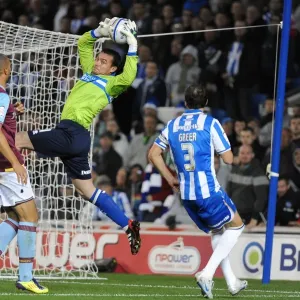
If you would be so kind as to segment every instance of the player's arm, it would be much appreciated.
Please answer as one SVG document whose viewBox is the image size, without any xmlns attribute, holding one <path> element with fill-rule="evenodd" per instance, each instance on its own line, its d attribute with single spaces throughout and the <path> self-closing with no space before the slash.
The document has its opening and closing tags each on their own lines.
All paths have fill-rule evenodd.
<svg viewBox="0 0 300 300">
<path fill-rule="evenodd" d="M 213 146 L 216 151 L 221 157 L 225 164 L 232 164 L 233 162 L 233 152 L 232 154 L 230 143 L 226 134 L 223 129 L 221 125 L 218 121 L 214 119 L 212 123 L 211 133 Z"/>
<path fill-rule="evenodd" d="M 25 184 L 27 183 L 27 173 L 25 169 L 19 162 L 17 158 L 14 153 L 10 147 L 6 138 L 3 132 L 2 125 L 4 122 L 5 118 L 9 105 L 10 101 L 8 95 L 3 93 L 4 94 L 0 94 L 0 152 L 11 164 L 18 177 L 18 181 Z"/>
<path fill-rule="evenodd" d="M 95 29 L 85 33 L 79 38 L 78 43 L 78 52 L 79 50 L 80 63 L 82 67 L 84 73 L 88 72 L 89 74 L 92 70 L 94 65 L 94 45 L 97 40 L 101 37 L 108 37 L 108 30 L 109 26 L 108 24 L 110 20 L 110 19 L 106 18 L 104 22 L 99 22 L 99 27 Z"/>
<path fill-rule="evenodd" d="M 177 179 L 172 174 L 169 170 L 164 161 L 163 157 L 163 153 L 168 147 L 168 125 L 157 138 L 151 148 L 148 154 L 148 158 L 151 162 L 165 179 L 166 179 L 170 186 L 177 192 L 179 192 L 179 183 Z"/>
<path fill-rule="evenodd" d="M 122 93 L 129 88 L 135 79 L 136 79 L 138 58 L 137 53 L 137 41 L 134 35 L 128 30 L 124 30 L 120 32 L 127 36 L 127 42 L 129 46 L 124 67 L 122 73 L 116 76 L 114 80 L 112 80 L 107 84 L 106 89 L 109 95 L 113 97 L 116 97 Z M 130 22 L 134 28 L 136 26 L 134 22 Z"/>
</svg>

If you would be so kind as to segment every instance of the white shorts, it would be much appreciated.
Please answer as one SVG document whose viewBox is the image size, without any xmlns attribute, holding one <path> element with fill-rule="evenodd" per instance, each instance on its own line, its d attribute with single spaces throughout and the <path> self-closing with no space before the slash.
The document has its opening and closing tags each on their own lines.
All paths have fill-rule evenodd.
<svg viewBox="0 0 300 300">
<path fill-rule="evenodd" d="M 10 207 L 15 206 L 24 202 L 34 199 L 34 195 L 28 176 L 27 184 L 25 185 L 18 183 L 17 176 L 15 172 L 0 172 L 0 206 L 6 207 Z"/>
</svg>

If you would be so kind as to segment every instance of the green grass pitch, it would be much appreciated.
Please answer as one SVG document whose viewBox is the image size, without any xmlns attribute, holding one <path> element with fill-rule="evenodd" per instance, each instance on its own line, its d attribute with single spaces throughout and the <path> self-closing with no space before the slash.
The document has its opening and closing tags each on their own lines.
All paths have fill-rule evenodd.
<svg viewBox="0 0 300 300">
<path fill-rule="evenodd" d="M 50 291 L 48 295 L 35 295 L 17 291 L 12 280 L 0 280 L 0 300 L 15 300 L 41 298 L 57 300 L 76 299 L 80 300 L 99 299 L 132 299 L 136 300 L 145 299 L 154 299 L 158 300 L 169 299 L 183 300 L 192 299 L 204 299 L 201 295 L 200 290 L 197 286 L 193 277 L 163 276 L 150 276 L 115 274 L 102 274 L 108 280 L 89 280 L 79 281 L 74 279 L 68 280 L 63 279 L 59 280 L 40 280 L 41 284 L 47 286 Z M 233 299 L 249 299 L 253 300 L 270 299 L 287 299 L 291 300 L 300 298 L 300 291 L 299 282 L 283 281 L 274 281 L 269 285 L 262 285 L 260 281 L 254 280 L 250 280 L 249 285 L 247 290 L 242 292 Z M 224 280 L 219 279 L 215 280 L 214 299 L 230 299 L 234 298 L 228 293 Z"/>
</svg>

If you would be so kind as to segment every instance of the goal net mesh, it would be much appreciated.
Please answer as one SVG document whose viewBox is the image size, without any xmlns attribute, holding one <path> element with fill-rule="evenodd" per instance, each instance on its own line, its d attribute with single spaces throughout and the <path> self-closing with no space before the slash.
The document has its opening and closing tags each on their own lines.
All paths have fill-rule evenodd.
<svg viewBox="0 0 300 300">
<path fill-rule="evenodd" d="M 82 74 L 77 53 L 77 36 L 46 31 L 0 22 L 0 52 L 10 57 L 12 72 L 7 88 L 12 102 L 22 101 L 27 111 L 18 121 L 18 131 L 37 130 L 44 130 L 52 128 L 59 122 L 61 113 L 66 99 L 76 80 Z M 93 276 L 97 274 L 93 264 L 94 260 L 94 251 L 87 249 L 81 239 L 76 243 L 75 235 L 92 236 L 92 225 L 91 216 L 86 216 L 84 224 L 80 221 L 79 216 L 87 203 L 79 198 L 66 175 L 64 167 L 60 159 L 38 159 L 35 153 L 27 151 L 23 153 L 25 157 L 31 183 L 36 196 L 36 203 L 38 208 L 40 221 L 37 236 L 37 250 L 34 270 L 39 275 L 52 277 L 57 276 L 67 277 L 76 275 L 80 277 Z M 18 267 L 17 244 L 15 239 L 10 245 L 4 257 L 0 258 L 0 276 L 16 276 Z M 85 249 L 75 253 L 70 251 L 71 246 L 75 249 Z M 93 245 L 87 241 L 87 245 Z M 91 132 L 93 137 L 93 128 Z M 101 46 L 100 42 L 97 46 Z"/>
</svg>

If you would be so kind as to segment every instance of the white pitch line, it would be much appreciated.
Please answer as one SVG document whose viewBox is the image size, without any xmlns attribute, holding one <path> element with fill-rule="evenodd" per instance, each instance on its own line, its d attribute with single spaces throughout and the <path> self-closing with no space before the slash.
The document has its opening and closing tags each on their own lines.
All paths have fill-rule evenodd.
<svg viewBox="0 0 300 300">
<path fill-rule="evenodd" d="M 61 284 L 73 284 L 84 285 L 88 285 L 107 286 L 116 286 L 133 287 L 154 288 L 165 288 L 180 289 L 184 289 L 199 290 L 199 287 L 186 286 L 164 285 L 157 285 L 137 284 L 133 284 L 111 283 L 97 283 L 70 281 L 52 281 L 42 280 L 42 282 L 56 283 Z M 244 292 L 256 292 L 265 293 L 286 294 L 299 294 L 300 296 L 300 291 L 288 291 L 268 290 L 246 289 L 242 291 Z M 214 288 L 214 290 L 221 291 L 227 291 L 227 289 L 221 288 Z"/>
<path fill-rule="evenodd" d="M 153 297 L 188 297 L 199 298 L 199 294 L 180 294 L 176 295 L 166 294 L 110 294 L 106 293 L 98 294 L 65 294 L 60 294 L 56 293 L 58 294 L 52 294 L 38 295 L 41 296 L 45 296 L 45 297 L 49 296 L 54 297 L 146 297 L 144 298 Z M 289 298 L 300 298 L 300 295 L 245 295 L 239 295 L 239 298 L 258 298 L 256 297 L 265 298 L 274 298 L 278 299 L 280 298 L 284 299 L 288 297 Z M 28 296 L 32 296 L 32 294 L 16 293 L 0 293 L 0 296 L 22 296 L 20 297 Z M 228 297 L 228 294 L 217 294 L 218 297 Z"/>
</svg>

